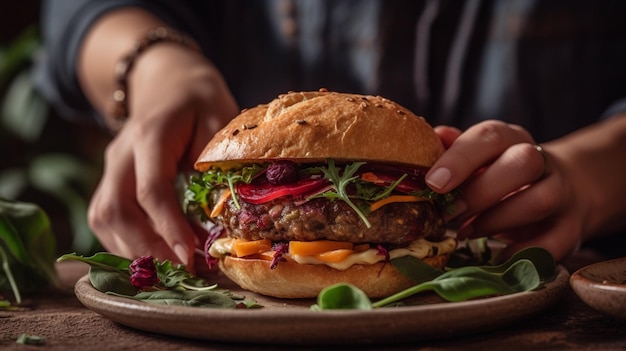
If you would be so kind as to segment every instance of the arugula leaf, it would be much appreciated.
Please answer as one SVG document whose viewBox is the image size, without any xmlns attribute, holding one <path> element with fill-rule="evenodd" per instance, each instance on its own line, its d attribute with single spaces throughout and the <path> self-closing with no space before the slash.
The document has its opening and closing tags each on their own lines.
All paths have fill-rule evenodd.
<svg viewBox="0 0 626 351">
<path fill-rule="evenodd" d="M 336 199 L 340 199 L 350 206 L 357 214 L 365 224 L 367 228 L 371 228 L 371 224 L 362 210 L 352 202 L 346 191 L 347 186 L 353 183 L 359 177 L 354 175 L 360 167 L 367 162 L 355 162 L 345 166 L 342 174 L 340 174 L 340 168 L 336 167 L 333 159 L 328 159 L 327 161 L 328 167 L 316 167 L 315 169 L 321 171 L 328 180 L 332 183 L 333 189 L 310 197 L 308 199 L 324 197 L 332 201 Z"/>
<path fill-rule="evenodd" d="M 196 211 L 204 221 L 207 217 L 202 208 L 210 208 L 208 194 L 217 187 L 227 187 L 230 189 L 235 206 L 239 209 L 241 208 L 235 189 L 235 185 L 240 182 L 249 184 L 257 174 L 261 173 L 267 165 L 255 164 L 243 167 L 239 170 L 232 170 L 224 171 L 218 168 L 208 170 L 199 176 L 195 175 L 190 175 L 189 183 L 185 191 L 183 205 L 185 210 L 191 209 Z"/>
<path fill-rule="evenodd" d="M 165 287 L 169 289 L 184 291 L 182 290 L 196 290 L 194 291 L 212 290 L 216 288 L 217 284 L 206 286 L 204 279 L 195 276 L 185 269 L 184 265 L 180 265 L 174 266 L 171 261 L 166 260 L 162 262 L 155 262 L 157 273 L 161 283 Z"/>
<path fill-rule="evenodd" d="M 455 189 L 448 193 L 442 194 L 437 193 L 428 187 L 427 187 L 422 190 L 414 192 L 412 194 L 420 197 L 424 197 L 429 199 L 433 201 L 438 207 L 448 214 L 454 214 L 455 208 L 453 205 L 454 200 L 461 195 L 461 190 Z"/>
</svg>

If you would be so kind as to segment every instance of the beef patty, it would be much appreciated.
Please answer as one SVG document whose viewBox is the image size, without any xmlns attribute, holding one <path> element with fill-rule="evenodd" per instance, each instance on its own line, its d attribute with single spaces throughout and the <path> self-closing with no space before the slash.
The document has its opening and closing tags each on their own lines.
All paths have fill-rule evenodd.
<svg viewBox="0 0 626 351">
<path fill-rule="evenodd" d="M 283 198 L 263 204 L 256 205 L 240 201 L 241 209 L 237 208 L 231 198 L 227 201 L 221 214 L 214 221 L 230 231 L 230 236 L 251 240 L 268 239 L 274 241 L 288 241 L 293 240 L 310 241 L 323 239 L 359 243 L 376 243 L 398 245 L 406 245 L 421 237 L 436 241 L 444 235 L 445 229 L 438 209 L 430 202 L 426 201 L 406 203 L 394 203 L 388 204 L 370 213 L 367 217 L 372 226 L 368 228 L 358 215 L 345 202 L 338 200 L 332 201 L 322 198 L 313 199 L 299 204 Z"/>
</svg>

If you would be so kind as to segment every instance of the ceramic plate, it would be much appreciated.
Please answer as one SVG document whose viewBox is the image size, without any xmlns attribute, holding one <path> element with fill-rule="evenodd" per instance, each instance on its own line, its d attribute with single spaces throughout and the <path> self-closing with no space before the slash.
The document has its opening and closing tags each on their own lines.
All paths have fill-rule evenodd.
<svg viewBox="0 0 626 351">
<path fill-rule="evenodd" d="M 80 301 L 88 308 L 118 323 L 141 330 L 176 336 L 217 341 L 262 344 L 356 344 L 390 343 L 451 337 L 492 330 L 536 314 L 556 302 L 568 286 L 569 274 L 563 267 L 558 266 L 556 279 L 537 291 L 451 303 L 444 301 L 434 294 L 424 293 L 405 301 L 408 306 L 383 308 L 368 311 L 350 310 L 316 312 L 308 309 L 314 300 L 291 300 L 270 298 L 240 290 L 229 280 L 218 281 L 219 286 L 255 299 L 265 307 L 258 309 L 215 309 L 156 305 L 104 294 L 92 287 L 87 276 L 80 279 L 75 286 L 75 292 Z"/>
<path fill-rule="evenodd" d="M 571 276 L 570 280 L 572 288 L 577 295 L 589 306 L 602 313 L 619 319 L 626 320 L 626 257 L 597 263 L 582 268 L 577 271 Z"/>
</svg>

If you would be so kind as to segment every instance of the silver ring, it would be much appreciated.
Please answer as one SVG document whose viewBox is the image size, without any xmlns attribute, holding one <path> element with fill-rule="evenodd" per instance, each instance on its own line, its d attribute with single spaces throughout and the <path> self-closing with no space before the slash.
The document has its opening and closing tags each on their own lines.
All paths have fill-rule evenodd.
<svg viewBox="0 0 626 351">
<path fill-rule="evenodd" d="M 533 146 L 541 155 L 543 159 L 544 163 L 542 175 L 542 177 L 546 174 L 548 166 L 548 158 L 546 153 L 542 146 L 538 144 L 534 144 Z"/>
</svg>

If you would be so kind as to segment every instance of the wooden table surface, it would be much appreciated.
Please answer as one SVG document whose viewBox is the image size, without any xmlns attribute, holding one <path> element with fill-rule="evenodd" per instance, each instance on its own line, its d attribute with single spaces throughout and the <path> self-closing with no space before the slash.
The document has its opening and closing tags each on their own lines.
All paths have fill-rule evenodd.
<svg viewBox="0 0 626 351">
<path fill-rule="evenodd" d="M 73 292 L 73 284 L 87 272 L 87 266 L 78 262 L 66 262 L 57 267 L 65 288 L 60 291 L 52 291 L 26 296 L 25 301 L 26 310 L 17 311 L 0 311 L 0 349 L 5 350 L 152 350 L 320 350 L 329 350 L 333 347 L 316 347 L 304 345 L 282 346 L 227 344 L 179 338 L 140 331 L 117 324 L 86 308 L 78 301 Z M 429 341 L 409 344 L 360 346 L 353 348 L 342 346 L 341 350 L 451 350 L 461 348 L 465 350 L 522 350 L 526 349 L 555 350 L 611 350 L 626 349 L 626 321 L 615 321 L 596 312 L 584 304 L 569 288 L 561 300 L 553 306 L 534 317 L 490 332 L 449 340 Z M 16 343 L 17 337 L 23 333 L 45 337 L 44 345 L 22 345 Z M 583 259 L 564 265 L 571 272 L 585 264 Z"/>
</svg>

